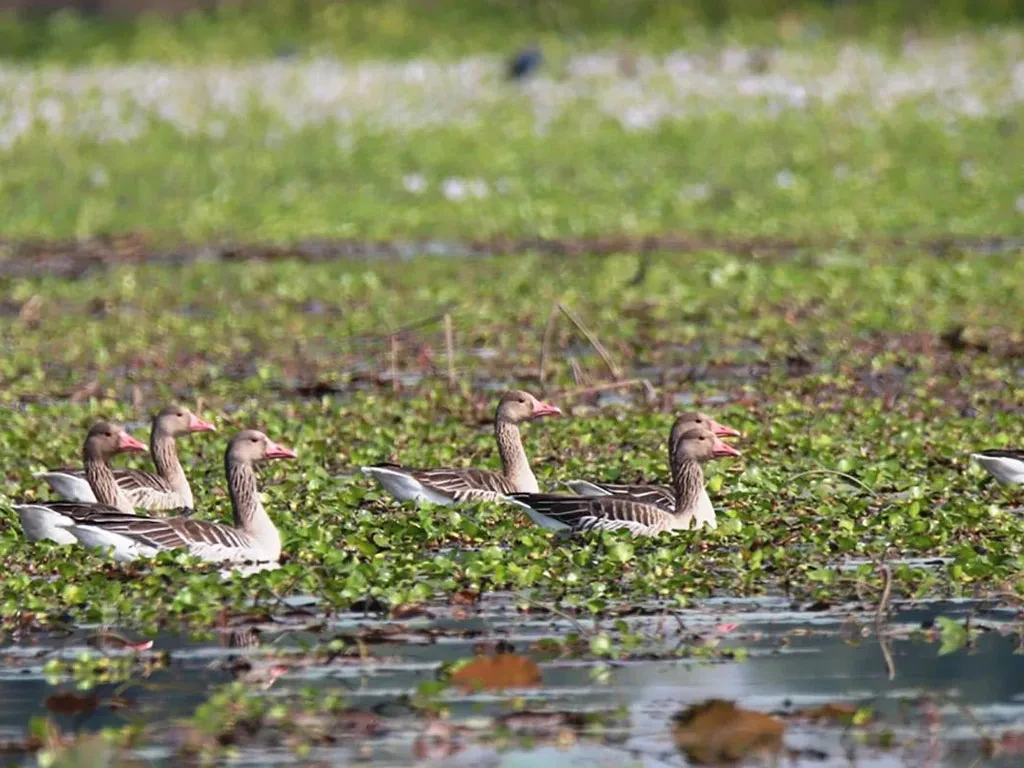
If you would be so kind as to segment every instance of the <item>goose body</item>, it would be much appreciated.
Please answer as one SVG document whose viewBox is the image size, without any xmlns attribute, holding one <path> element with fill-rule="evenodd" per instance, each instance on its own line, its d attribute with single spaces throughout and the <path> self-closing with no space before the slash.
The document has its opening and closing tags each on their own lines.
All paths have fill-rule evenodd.
<svg viewBox="0 0 1024 768">
<path fill-rule="evenodd" d="M 31 541 L 50 540 L 60 544 L 70 544 L 76 541 L 73 535 L 67 530 L 62 512 L 86 512 L 94 508 L 101 508 L 113 511 L 123 511 L 119 504 L 127 504 L 116 483 L 109 461 L 116 454 L 129 451 L 146 451 L 146 446 L 127 433 L 122 426 L 100 421 L 92 427 L 87 434 L 83 447 L 84 472 L 92 497 L 101 501 L 102 505 L 95 502 L 35 502 L 13 506 L 19 514 L 25 537 Z"/>
<path fill-rule="evenodd" d="M 263 433 L 248 429 L 237 434 L 229 444 L 225 459 L 228 483 L 235 519 L 235 526 L 180 517 L 154 517 L 125 513 L 109 506 L 62 502 L 45 505 L 24 505 L 19 509 L 25 530 L 57 531 L 58 537 L 65 539 L 67 534 L 84 546 L 111 550 L 115 560 L 123 562 L 154 555 L 165 550 L 182 549 L 210 563 L 275 562 L 280 558 L 281 542 L 279 533 L 264 509 L 259 497 L 253 462 L 266 459 L 295 457 L 295 452 L 271 442 Z"/>
<path fill-rule="evenodd" d="M 1001 483 L 1011 485 L 1024 485 L 1024 450 L 1018 449 L 991 449 L 972 454 L 972 458 L 995 477 Z"/>
<path fill-rule="evenodd" d="M 363 472 L 377 480 L 390 494 L 400 501 L 427 502 L 444 505 L 473 501 L 497 501 L 518 490 L 498 472 L 474 469 L 441 469 L 429 470 L 404 468 L 397 466 L 376 465 L 362 468 Z M 522 483 L 520 487 L 524 490 L 540 491 L 535 479 L 531 482 Z"/>
<path fill-rule="evenodd" d="M 523 447 L 519 427 L 522 422 L 562 412 L 557 407 L 540 401 L 528 393 L 520 391 L 510 391 L 501 398 L 495 415 L 495 434 L 502 465 L 502 472 L 468 468 L 420 469 L 403 467 L 395 464 L 382 464 L 361 467 L 363 472 L 376 480 L 386 490 L 399 501 L 427 502 L 444 505 L 473 501 L 491 501 L 504 500 L 508 494 L 519 492 L 538 492 L 539 488 Z"/>
<path fill-rule="evenodd" d="M 523 509 L 533 522 L 551 530 L 573 532 L 628 530 L 631 534 L 653 536 L 667 531 L 682 530 L 699 527 L 698 515 L 707 513 L 702 508 L 703 474 L 700 463 L 713 458 L 741 455 L 708 430 L 693 429 L 680 436 L 678 441 L 671 446 L 670 463 L 672 467 L 675 503 L 673 509 L 617 495 L 573 496 L 551 494 L 517 493 L 508 496 L 507 500 Z"/>
<path fill-rule="evenodd" d="M 674 511 L 676 504 L 676 494 L 671 486 L 656 484 L 620 484 L 593 482 L 585 480 L 569 480 L 564 483 L 578 496 L 591 497 L 610 496 L 661 507 L 668 511 Z M 702 413 L 683 413 L 676 418 L 670 431 L 669 441 L 670 449 L 681 436 L 692 429 L 705 429 L 717 437 L 740 436 L 738 431 L 719 423 Z M 714 507 L 702 483 L 693 509 L 692 522 L 693 527 L 706 527 L 713 529 L 718 527 Z"/>
<path fill-rule="evenodd" d="M 670 487 L 662 485 L 635 485 L 596 483 L 580 480 L 575 480 L 564 483 L 578 496 L 589 497 L 609 497 L 622 498 L 649 505 L 653 505 L 669 511 L 673 510 L 675 505 L 675 495 Z M 694 509 L 693 520 L 694 527 L 706 527 L 713 530 L 717 527 L 717 520 L 714 508 L 706 489 L 702 486 Z"/>
<path fill-rule="evenodd" d="M 194 505 L 192 492 L 177 455 L 175 438 L 193 432 L 214 431 L 215 427 L 182 407 L 171 405 L 158 412 L 152 422 L 150 448 L 158 473 L 134 469 L 118 469 L 113 472 L 119 495 L 116 506 L 125 512 L 131 512 L 136 508 L 152 511 L 159 511 L 183 509 L 192 510 Z M 44 480 L 62 499 L 86 503 L 99 503 L 82 468 L 61 468 L 38 473 L 33 476 Z"/>
</svg>

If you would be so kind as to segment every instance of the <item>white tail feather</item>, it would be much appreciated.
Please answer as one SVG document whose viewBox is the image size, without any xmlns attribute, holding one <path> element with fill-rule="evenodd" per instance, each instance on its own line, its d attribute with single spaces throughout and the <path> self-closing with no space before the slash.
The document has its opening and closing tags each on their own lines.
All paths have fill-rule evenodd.
<svg viewBox="0 0 1024 768">
<path fill-rule="evenodd" d="M 1014 458 L 990 456 L 979 454 L 972 454 L 971 457 L 1003 484 L 1016 485 L 1024 484 L 1024 461 Z"/>
<path fill-rule="evenodd" d="M 539 513 L 527 504 L 513 498 L 505 496 L 504 500 L 509 503 L 519 507 L 523 510 L 534 524 L 552 531 L 565 531 L 570 529 L 570 526 L 548 517 Z"/>
<path fill-rule="evenodd" d="M 452 504 L 452 499 L 425 486 L 409 474 L 400 470 L 378 467 L 361 467 L 363 472 L 377 480 L 379 484 L 399 501 L 412 501 L 417 502 L 424 501 L 446 505 Z"/>
</svg>

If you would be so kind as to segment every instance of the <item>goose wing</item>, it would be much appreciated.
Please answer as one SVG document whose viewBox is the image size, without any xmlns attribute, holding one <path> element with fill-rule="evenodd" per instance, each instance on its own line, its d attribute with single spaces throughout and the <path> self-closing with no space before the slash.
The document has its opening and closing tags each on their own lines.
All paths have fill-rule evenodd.
<svg viewBox="0 0 1024 768">
<path fill-rule="evenodd" d="M 671 510 L 675 508 L 675 495 L 670 487 L 659 485 L 643 485 L 599 483 L 592 484 L 610 496 L 626 498 L 640 503 L 658 506 Z"/>
<path fill-rule="evenodd" d="M 553 494 L 528 494 L 516 493 L 509 495 L 509 499 L 531 510 L 537 517 L 544 518 L 557 525 L 547 527 L 565 527 L 575 531 L 591 531 L 598 530 L 611 531 L 625 529 L 636 535 L 651 535 L 666 529 L 670 523 L 670 515 L 664 509 L 650 504 L 646 504 L 622 497 L 611 496 L 593 497 L 565 496 Z"/>
</svg>

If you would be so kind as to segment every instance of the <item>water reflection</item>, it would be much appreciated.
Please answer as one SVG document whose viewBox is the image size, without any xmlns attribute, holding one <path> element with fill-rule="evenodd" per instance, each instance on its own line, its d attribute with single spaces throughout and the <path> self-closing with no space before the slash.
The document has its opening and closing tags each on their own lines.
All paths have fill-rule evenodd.
<svg viewBox="0 0 1024 768">
<path fill-rule="evenodd" d="M 1016 654 L 1017 639 L 1007 632 L 1020 618 L 1011 610 L 985 610 L 966 602 L 912 606 L 895 604 L 891 655 L 896 674 L 892 682 L 876 637 L 862 635 L 857 616 L 844 611 L 794 612 L 785 600 L 711 601 L 701 610 L 681 612 L 679 625 L 661 620 L 669 648 L 678 640 L 711 635 L 721 648 L 746 648 L 751 657 L 744 662 L 654 658 L 610 662 L 603 674 L 595 674 L 595 660 L 560 658 L 544 662 L 544 687 L 526 695 L 527 707 L 575 711 L 610 710 L 625 705 L 630 716 L 620 745 L 581 742 L 557 751 L 559 764 L 681 764 L 669 737 L 668 718 L 680 709 L 711 697 L 731 699 L 748 708 L 777 712 L 824 702 L 846 701 L 869 705 L 910 740 L 919 743 L 929 717 L 942 725 L 937 737 L 971 743 L 962 754 L 951 754 L 945 743 L 941 765 L 969 765 L 975 756 L 980 726 L 997 735 L 1024 720 L 1024 656 Z M 382 624 L 357 614 L 332 618 L 322 634 L 272 625 L 235 627 L 203 642 L 178 634 L 158 635 L 152 652 L 170 652 L 169 667 L 124 690 L 102 684 L 92 691 L 103 700 L 118 692 L 136 702 L 130 714 L 102 707 L 80 723 L 55 715 L 62 728 L 94 729 L 140 716 L 153 723 L 190 715 L 216 685 L 237 679 L 276 696 L 305 687 L 343 693 L 351 706 L 386 713 L 399 697 L 436 678 L 439 663 L 469 656 L 482 637 L 509 642 L 523 653 L 539 638 L 565 636 L 570 624 L 544 616 L 518 614 L 500 595 L 481 604 L 483 613 L 457 619 L 438 607 L 433 618 L 407 621 L 408 633 L 368 646 L 371 658 L 302 655 L 302 649 Z M 43 639 L 37 646 L 9 646 L 0 651 L 0 737 L 18 738 L 33 716 L 46 714 L 45 699 L 57 691 L 74 689 L 69 681 L 55 688 L 43 681 L 43 665 L 50 657 L 73 658 L 87 649 L 85 632 L 71 637 Z M 938 657 L 939 645 L 909 638 L 909 629 L 930 625 L 938 615 L 963 617 L 972 610 L 976 624 L 993 629 L 980 635 L 973 649 Z M 404 717 L 405 733 L 374 744 L 371 757 L 407 765 L 438 750 L 453 750 L 452 744 L 423 741 L 414 718 Z M 817 765 L 850 765 L 841 729 L 789 728 L 787 746 L 819 752 Z M 508 712 L 505 694 L 450 694 L 452 721 L 471 723 L 485 715 Z M 858 746 L 855 765 L 903 766 L 907 755 Z M 540 765 L 554 753 L 547 748 L 503 753 L 498 765 Z M 453 765 L 499 759 L 485 748 L 460 749 Z M 653 631 L 659 619 L 650 617 L 628 618 L 637 632 Z M 860 614 L 859 622 L 871 625 L 871 615 Z M 417 634 L 417 628 L 437 630 L 434 635 Z M 130 649 L 113 649 L 110 654 L 132 653 Z"/>
</svg>

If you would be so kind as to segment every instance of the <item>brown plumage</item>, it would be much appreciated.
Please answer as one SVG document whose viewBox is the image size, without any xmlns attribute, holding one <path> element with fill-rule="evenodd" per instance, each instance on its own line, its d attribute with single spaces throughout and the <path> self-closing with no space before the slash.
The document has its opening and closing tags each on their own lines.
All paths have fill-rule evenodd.
<svg viewBox="0 0 1024 768">
<path fill-rule="evenodd" d="M 235 435 L 229 443 L 225 456 L 225 465 L 234 516 L 234 526 L 179 517 L 160 518 L 123 513 L 107 507 L 69 503 L 51 505 L 51 511 L 65 519 L 52 524 L 63 527 L 85 546 L 113 549 L 115 559 L 125 561 L 152 555 L 161 550 L 186 549 L 192 554 L 210 562 L 273 562 L 279 559 L 281 546 L 279 533 L 267 515 L 260 500 L 253 464 L 260 460 L 295 457 L 295 452 L 276 444 L 260 431 L 246 430 Z"/>
<path fill-rule="evenodd" d="M 495 434 L 502 466 L 501 472 L 477 469 L 419 469 L 387 464 L 363 467 L 363 471 L 378 480 L 384 488 L 401 501 L 427 501 L 443 504 L 480 500 L 500 500 L 510 493 L 539 490 L 522 444 L 519 426 L 523 422 L 549 415 L 556 415 L 562 413 L 557 407 L 540 401 L 527 392 L 513 390 L 502 396 L 497 408 L 495 418 Z"/>
<path fill-rule="evenodd" d="M 669 484 L 621 484 L 594 482 L 582 480 L 571 480 L 564 483 L 576 494 L 582 496 L 611 496 L 622 497 L 646 504 L 652 504 L 670 510 L 674 510 L 676 502 L 675 492 Z M 696 428 L 709 430 L 718 437 L 741 436 L 739 431 L 721 424 L 705 414 L 698 412 L 686 412 L 678 416 L 671 427 L 668 445 L 671 465 L 672 446 L 676 444 L 686 432 Z M 716 523 L 713 506 L 702 488 L 701 508 L 695 515 L 695 523 L 714 528 Z"/>
<path fill-rule="evenodd" d="M 550 529 L 574 532 L 625 529 L 636 535 L 656 535 L 665 531 L 690 528 L 703 490 L 702 462 L 718 457 L 740 455 L 738 451 L 724 443 L 709 430 L 691 429 L 678 437 L 671 447 L 671 461 L 675 504 L 672 510 L 622 497 L 610 496 L 594 497 L 523 493 L 512 494 L 507 498 L 524 509 L 533 522 Z"/>
<path fill-rule="evenodd" d="M 126 512 L 139 508 L 154 511 L 185 509 L 191 511 L 194 507 L 193 494 L 177 455 L 176 438 L 190 433 L 215 430 L 214 426 L 204 421 L 182 406 L 168 405 L 154 416 L 151 429 L 150 448 L 157 473 L 128 468 L 113 470 L 113 476 L 119 490 L 119 508 Z M 98 501 L 88 482 L 84 468 L 61 468 L 36 474 L 49 484 L 60 496 L 71 501 L 90 502 Z"/>
</svg>

